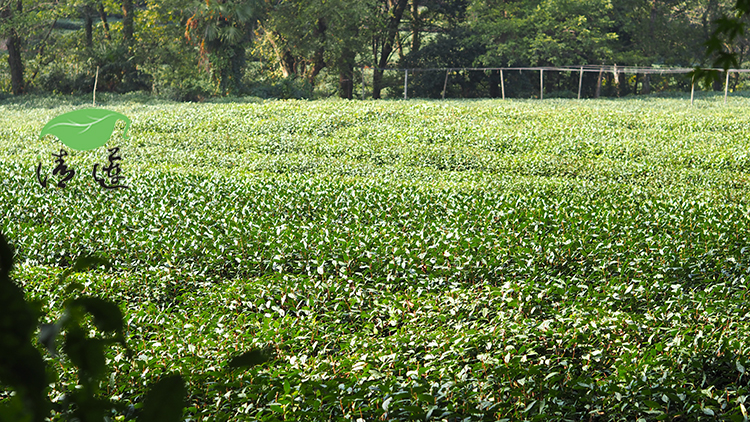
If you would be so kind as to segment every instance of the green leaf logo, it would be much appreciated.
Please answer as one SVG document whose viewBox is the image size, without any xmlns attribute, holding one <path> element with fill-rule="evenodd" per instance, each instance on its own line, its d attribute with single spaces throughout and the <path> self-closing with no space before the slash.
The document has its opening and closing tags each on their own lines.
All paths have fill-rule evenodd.
<svg viewBox="0 0 750 422">
<path fill-rule="evenodd" d="M 122 136 L 127 139 L 127 132 L 131 123 L 130 119 L 123 114 L 104 109 L 89 108 L 69 112 L 56 117 L 48 122 L 41 131 L 40 138 L 48 134 L 55 136 L 64 144 L 75 150 L 89 150 L 102 146 L 108 141 L 114 130 L 115 123 L 120 119 L 127 123 Z"/>
</svg>

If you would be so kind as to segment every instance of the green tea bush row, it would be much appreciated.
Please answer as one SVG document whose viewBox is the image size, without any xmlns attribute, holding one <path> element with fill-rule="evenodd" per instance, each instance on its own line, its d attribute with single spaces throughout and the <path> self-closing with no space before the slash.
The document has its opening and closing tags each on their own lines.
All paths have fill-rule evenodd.
<svg viewBox="0 0 750 422">
<path fill-rule="evenodd" d="M 81 176 L 66 189 L 42 189 L 34 179 L 34 166 L 55 148 L 54 141 L 34 138 L 46 119 L 72 106 L 5 104 L 0 157 L 2 229 L 17 243 L 18 279 L 31 297 L 40 299 L 47 319 L 56 318 L 66 293 L 55 282 L 80 254 L 98 252 L 114 263 L 112 270 L 77 279 L 86 289 L 120 305 L 133 360 L 113 351 L 107 358 L 113 374 L 106 386 L 108 396 L 136 406 L 156 373 L 196 374 L 186 379 L 189 396 L 184 416 L 193 420 L 280 419 L 590 420 L 745 419 L 748 390 L 748 254 L 747 123 L 741 98 L 726 107 L 704 101 L 691 110 L 678 100 L 499 102 L 274 102 L 246 104 L 159 104 L 124 99 L 109 106 L 133 118 L 131 139 L 112 138 L 125 151 L 123 164 L 130 189 L 112 193 L 100 190 L 84 171 L 100 158 L 95 152 L 70 154 Z M 278 359 L 273 365 L 227 374 L 220 365 L 240 350 L 271 347 Z M 61 390 L 76 385 L 72 366 L 61 377 Z"/>
</svg>

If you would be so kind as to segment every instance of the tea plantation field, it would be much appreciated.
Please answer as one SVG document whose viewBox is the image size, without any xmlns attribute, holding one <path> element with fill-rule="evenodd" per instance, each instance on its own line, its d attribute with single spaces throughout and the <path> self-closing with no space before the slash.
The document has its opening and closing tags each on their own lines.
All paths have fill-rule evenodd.
<svg viewBox="0 0 750 422">
<path fill-rule="evenodd" d="M 104 190 L 90 177 L 93 163 L 106 163 L 106 148 L 83 152 L 68 149 L 67 165 L 77 173 L 64 189 L 54 187 L 53 156 L 63 146 L 56 138 L 37 138 L 48 119 L 86 105 L 88 99 L 27 99 L 0 103 L 0 229 L 16 247 L 15 274 L 30 299 L 41 301 L 44 323 L 59 318 L 67 293 L 57 277 L 82 253 L 97 253 L 112 261 L 112 268 L 73 274 L 86 293 L 115 301 L 123 312 L 132 359 L 118 345 L 108 349 L 108 374 L 99 383 L 104 398 L 141 407 L 146 384 L 169 372 L 179 371 L 188 382 L 184 420 L 426 420 L 648 420 L 747 420 L 750 380 L 750 99 L 701 98 L 692 109 L 686 99 L 495 101 L 290 101 L 194 104 L 160 102 L 138 97 L 106 97 L 103 106 L 133 119 L 126 140 L 119 123 L 107 147 L 119 146 L 127 189 Z M 75 388 L 76 369 L 67 359 L 46 354 L 49 365 L 63 372 L 49 396 L 59 403 Z M 228 369 L 229 358 L 257 346 L 271 352 L 272 361 L 248 369 Z M 41 161 L 53 185 L 43 188 L 34 174 Z M 125 420 L 125 413 L 113 410 L 113 420 Z"/>
</svg>

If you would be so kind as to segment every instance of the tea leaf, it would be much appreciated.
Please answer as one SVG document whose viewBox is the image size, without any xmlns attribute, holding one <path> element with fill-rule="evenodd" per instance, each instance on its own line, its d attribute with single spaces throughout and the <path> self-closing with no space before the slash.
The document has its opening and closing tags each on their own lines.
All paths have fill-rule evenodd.
<svg viewBox="0 0 750 422">
<path fill-rule="evenodd" d="M 46 124 L 40 134 L 40 138 L 48 134 L 55 136 L 64 144 L 73 149 L 80 150 L 88 150 L 97 148 L 105 144 L 110 138 L 114 130 L 115 124 L 119 119 L 125 121 L 126 125 L 122 136 L 127 139 L 127 131 L 132 121 L 123 114 L 105 109 L 88 108 L 72 111 L 55 117 Z"/>
</svg>

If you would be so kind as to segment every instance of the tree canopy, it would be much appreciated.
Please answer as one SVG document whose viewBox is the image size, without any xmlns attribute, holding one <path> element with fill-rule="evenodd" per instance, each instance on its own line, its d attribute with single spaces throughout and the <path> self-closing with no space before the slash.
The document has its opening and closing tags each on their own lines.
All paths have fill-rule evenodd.
<svg viewBox="0 0 750 422">
<path fill-rule="evenodd" d="M 591 64 L 616 64 L 622 66 L 707 66 L 738 67 L 744 64 L 749 45 L 743 31 L 750 2 L 743 0 L 736 4 L 727 0 L 265 0 L 71 0 L 52 2 L 29 0 L 0 0 L 0 52 L 5 59 L 0 67 L 0 90 L 17 94 L 34 91 L 68 93 L 89 92 L 97 67 L 101 74 L 97 90 L 118 92 L 148 90 L 179 99 L 198 99 L 215 95 L 312 96 L 314 90 L 332 86 L 344 99 L 353 97 L 353 88 L 362 76 L 358 68 L 373 68 L 371 96 L 378 99 L 388 83 L 383 67 L 432 67 L 577 66 Z M 433 81 L 429 90 L 433 96 L 440 91 L 440 83 Z"/>
</svg>

